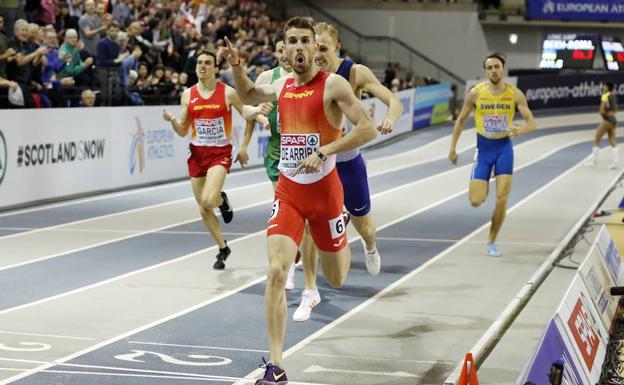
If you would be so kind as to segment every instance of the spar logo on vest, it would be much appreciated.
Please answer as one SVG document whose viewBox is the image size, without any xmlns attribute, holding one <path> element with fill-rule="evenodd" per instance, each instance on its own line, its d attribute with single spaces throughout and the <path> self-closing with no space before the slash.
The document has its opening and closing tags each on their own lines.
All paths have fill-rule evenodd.
<svg viewBox="0 0 624 385">
<path fill-rule="evenodd" d="M 7 144 L 3 133 L 0 129 L 0 185 L 2 185 L 2 183 L 6 174 L 8 157 Z"/>
</svg>

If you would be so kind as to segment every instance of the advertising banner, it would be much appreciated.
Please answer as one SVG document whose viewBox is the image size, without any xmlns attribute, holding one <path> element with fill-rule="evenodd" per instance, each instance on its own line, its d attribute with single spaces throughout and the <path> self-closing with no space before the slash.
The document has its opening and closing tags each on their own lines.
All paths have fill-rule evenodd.
<svg viewBox="0 0 624 385">
<path fill-rule="evenodd" d="M 577 273 L 555 317 L 559 321 L 567 337 L 570 341 L 574 352 L 584 374 L 589 380 L 588 384 L 594 384 L 599 381 L 602 365 L 606 352 L 606 345 L 608 341 L 608 335 L 593 304 L 588 290 Z"/>
<path fill-rule="evenodd" d="M 450 116 L 449 107 L 449 100 L 452 96 L 451 85 L 447 83 L 416 88 L 414 92 L 413 109 L 413 129 L 417 129 L 427 127 L 431 125 L 448 121 Z"/>
<path fill-rule="evenodd" d="M 624 286 L 624 270 L 622 264 L 622 260 L 616 247 L 606 226 L 602 226 L 596 240 L 596 246 L 600 254 L 603 259 L 611 277 L 617 286 Z"/>
<path fill-rule="evenodd" d="M 179 106 L 146 106 L 142 107 L 113 107 L 58 109 L 10 110 L 3 111 L 3 125 L 0 125 L 0 209 L 25 203 L 97 191 L 121 188 L 188 177 L 187 164 L 189 137 L 181 138 L 172 129 L 170 124 L 162 119 L 162 109 L 166 108 L 179 116 Z M 391 134 L 378 136 L 369 146 L 412 129 L 414 89 L 396 93 L 406 111 L 397 121 Z M 256 123 L 248 149 L 249 161 L 247 166 L 257 166 L 262 164 L 271 131 Z M 234 146 L 233 158 L 235 159 L 243 139 L 246 122 L 235 110 L 233 116 L 232 142 Z M 362 101 L 376 124 L 385 118 L 387 107 L 375 97 Z M 241 169 L 239 163 L 233 163 L 232 170 Z"/>
<path fill-rule="evenodd" d="M 588 106 L 595 105 L 597 110 L 600 103 L 600 98 L 602 94 L 602 83 L 609 81 L 614 83 L 614 92 L 618 99 L 619 103 L 624 103 L 624 82 L 621 75 L 613 74 L 574 74 L 568 75 L 558 74 L 554 77 L 551 73 L 543 75 L 531 75 L 519 76 L 517 84 L 518 88 L 524 92 L 530 108 L 535 110 L 536 109 L 581 106 Z"/>
<path fill-rule="evenodd" d="M 605 263 L 596 246 L 592 247 L 588 256 L 580 267 L 579 272 L 587 288 L 595 307 L 600 315 L 603 326 L 606 330 L 610 330 L 611 326 L 617 307 L 617 298 L 609 294 L 609 289 L 615 285 L 608 271 Z"/>
<path fill-rule="evenodd" d="M 573 352 L 571 344 L 557 320 L 551 320 L 538 345 L 538 348 L 521 375 L 516 382 L 517 385 L 521 385 L 531 381 L 537 385 L 550 385 L 549 376 L 550 371 L 553 364 L 558 361 L 563 361 L 563 368 L 562 384 L 577 385 L 589 384 L 580 368 L 580 364 Z"/>
<path fill-rule="evenodd" d="M 624 0 L 527 0 L 527 15 L 529 19 L 556 20 L 612 21 L 619 21 L 624 20 Z"/>
</svg>

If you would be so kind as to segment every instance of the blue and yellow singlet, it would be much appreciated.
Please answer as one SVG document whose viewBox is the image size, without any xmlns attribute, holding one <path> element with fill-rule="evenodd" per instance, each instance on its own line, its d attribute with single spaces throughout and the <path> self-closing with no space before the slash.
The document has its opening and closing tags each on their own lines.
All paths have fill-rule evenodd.
<svg viewBox="0 0 624 385">
<path fill-rule="evenodd" d="M 478 95 L 475 105 L 475 119 L 476 129 L 479 134 L 489 139 L 499 139 L 507 137 L 509 134 L 508 130 L 511 126 L 515 111 L 516 104 L 514 98 L 515 86 L 505 82 L 505 89 L 503 93 L 495 96 L 490 93 L 487 82 L 483 82 L 475 86 Z"/>
</svg>

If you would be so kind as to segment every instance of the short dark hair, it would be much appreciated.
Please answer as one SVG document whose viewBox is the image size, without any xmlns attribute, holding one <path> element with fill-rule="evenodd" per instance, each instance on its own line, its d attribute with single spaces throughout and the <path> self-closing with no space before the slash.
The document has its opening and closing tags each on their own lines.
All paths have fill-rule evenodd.
<svg viewBox="0 0 624 385">
<path fill-rule="evenodd" d="M 483 68 L 485 68 L 485 64 L 488 59 L 494 58 L 500 60 L 504 68 L 506 62 L 505 57 L 502 53 L 496 52 L 493 53 L 489 54 L 483 61 Z"/>
<path fill-rule="evenodd" d="M 218 66 L 216 53 L 210 50 L 206 49 L 199 49 L 195 54 L 195 60 L 196 62 L 200 55 L 207 55 L 212 57 L 214 61 L 215 66 Z"/>
<path fill-rule="evenodd" d="M 309 30 L 312 34 L 314 40 L 315 36 L 314 26 L 315 22 L 312 18 L 306 17 L 295 16 L 288 20 L 285 25 L 283 31 L 285 37 L 287 31 L 292 28 L 305 29 Z"/>
<path fill-rule="evenodd" d="M 609 81 L 608 82 L 604 82 L 604 84 L 607 88 L 609 91 L 609 92 L 613 91 L 614 85 L 614 83 Z"/>
<path fill-rule="evenodd" d="M 280 30 L 278 30 L 274 35 L 272 42 L 273 48 L 276 48 L 277 43 L 285 41 L 284 40 L 284 32 Z"/>
</svg>

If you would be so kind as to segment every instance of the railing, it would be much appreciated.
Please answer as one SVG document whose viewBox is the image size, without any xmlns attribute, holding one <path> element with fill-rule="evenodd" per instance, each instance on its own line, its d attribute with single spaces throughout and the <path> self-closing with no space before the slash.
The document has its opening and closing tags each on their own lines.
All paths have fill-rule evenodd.
<svg viewBox="0 0 624 385">
<path fill-rule="evenodd" d="M 432 78 L 441 82 L 455 83 L 458 87 L 458 94 L 463 95 L 463 91 L 465 80 L 439 64 L 433 61 L 413 47 L 394 37 L 364 35 L 359 32 L 316 5 L 307 0 L 298 0 L 291 3 L 297 3 L 307 11 L 308 15 L 319 21 L 326 21 L 331 23 L 339 29 L 341 42 L 348 55 L 371 68 L 378 77 L 382 77 L 388 62 L 400 63 L 402 68 L 419 77 Z"/>
</svg>

